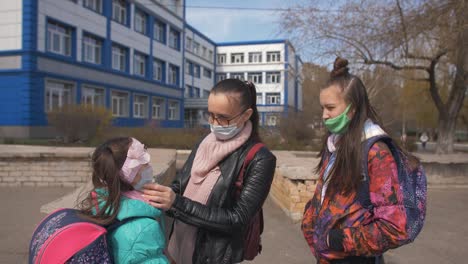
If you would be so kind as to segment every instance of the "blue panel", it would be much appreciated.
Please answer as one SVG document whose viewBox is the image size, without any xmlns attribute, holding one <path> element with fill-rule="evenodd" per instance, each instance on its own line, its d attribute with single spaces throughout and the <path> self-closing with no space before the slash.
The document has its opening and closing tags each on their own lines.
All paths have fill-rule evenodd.
<svg viewBox="0 0 468 264">
<path fill-rule="evenodd" d="M 37 62 L 36 58 L 33 54 L 37 49 L 37 41 L 38 7 L 37 1 L 33 0 L 23 0 L 23 4 L 22 27 L 22 49 L 27 52 L 22 57 L 22 69 L 27 70 L 35 70 L 37 66 Z"/>
<path fill-rule="evenodd" d="M 103 52 L 104 56 L 104 67 L 110 69 L 112 69 L 112 38 L 111 34 L 112 8 L 112 0 L 104 0 L 103 3 L 103 14 L 106 18 L 106 38 L 104 41 L 104 48 Z"/>
</svg>

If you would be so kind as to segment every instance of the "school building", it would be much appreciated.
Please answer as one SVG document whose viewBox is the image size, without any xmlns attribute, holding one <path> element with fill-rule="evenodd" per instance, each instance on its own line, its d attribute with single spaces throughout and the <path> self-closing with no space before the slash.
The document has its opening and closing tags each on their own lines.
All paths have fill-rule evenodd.
<svg viewBox="0 0 468 264">
<path fill-rule="evenodd" d="M 302 110 L 302 93 L 301 62 L 292 45 L 286 40 L 228 43 L 216 43 L 186 22 L 184 0 L 12 0 L 3 2 L 0 7 L 0 137 L 48 137 L 51 131 L 47 125 L 47 112 L 69 104 L 89 104 L 103 106 L 112 111 L 115 126 L 143 126 L 155 120 L 162 127 L 190 127 L 206 124 L 201 118 L 203 110 L 207 109 L 207 98 L 210 90 L 217 81 L 226 78 L 251 79 L 257 86 L 259 107 L 263 125 L 275 125 L 278 115 Z"/>
</svg>

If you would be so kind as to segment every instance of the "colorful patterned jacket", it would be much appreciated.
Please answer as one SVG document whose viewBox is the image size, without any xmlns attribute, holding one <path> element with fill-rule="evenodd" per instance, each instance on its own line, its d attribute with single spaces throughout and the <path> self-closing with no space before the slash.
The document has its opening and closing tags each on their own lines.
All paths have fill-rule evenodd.
<svg viewBox="0 0 468 264">
<path fill-rule="evenodd" d="M 341 259 L 351 256 L 378 256 L 387 250 L 398 246 L 408 237 L 405 230 L 406 222 L 406 215 L 399 184 L 396 163 L 387 146 L 381 142 L 377 142 L 371 148 L 368 155 L 368 163 L 370 196 L 373 207 L 373 213 L 362 207 L 355 195 L 345 196 L 339 194 L 329 197 L 327 192 L 322 205 L 320 201 L 323 183 L 323 174 L 329 159 L 325 160 L 313 198 L 306 205 L 302 223 L 302 230 L 312 252 L 320 264 L 328 264 L 333 259 Z M 327 243 L 327 235 L 329 240 L 329 247 Z"/>
</svg>

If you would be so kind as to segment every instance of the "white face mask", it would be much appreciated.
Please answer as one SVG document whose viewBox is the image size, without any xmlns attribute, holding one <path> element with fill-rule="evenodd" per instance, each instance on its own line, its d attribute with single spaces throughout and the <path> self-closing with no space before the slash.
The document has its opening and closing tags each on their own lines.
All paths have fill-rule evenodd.
<svg viewBox="0 0 468 264">
<path fill-rule="evenodd" d="M 153 169 L 151 165 L 149 165 L 143 169 L 140 173 L 140 180 L 133 186 L 135 190 L 141 190 L 145 184 L 150 183 L 153 181 Z"/>
<path fill-rule="evenodd" d="M 234 137 L 235 136 L 242 130 L 243 126 L 239 127 L 235 124 L 230 125 L 226 127 L 222 127 L 224 126 L 210 124 L 210 128 L 218 140 L 228 140 Z"/>
</svg>

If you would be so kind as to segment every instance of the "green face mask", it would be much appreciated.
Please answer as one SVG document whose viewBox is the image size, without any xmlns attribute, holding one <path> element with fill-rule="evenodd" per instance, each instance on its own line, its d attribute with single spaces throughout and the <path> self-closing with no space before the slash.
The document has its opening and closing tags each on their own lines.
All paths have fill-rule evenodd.
<svg viewBox="0 0 468 264">
<path fill-rule="evenodd" d="M 349 119 L 347 115 L 350 109 L 351 105 L 349 105 L 342 114 L 339 115 L 333 118 L 327 119 L 324 123 L 327 129 L 332 133 L 337 134 L 341 134 L 345 133 L 348 127 L 351 120 Z"/>
</svg>

